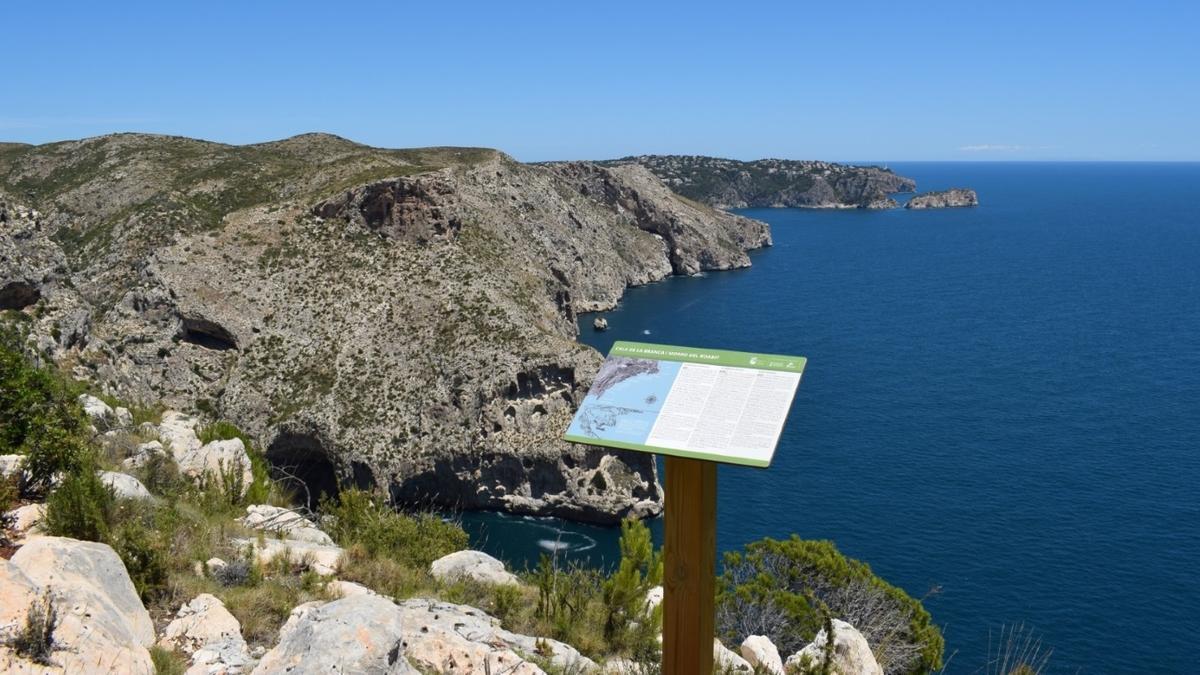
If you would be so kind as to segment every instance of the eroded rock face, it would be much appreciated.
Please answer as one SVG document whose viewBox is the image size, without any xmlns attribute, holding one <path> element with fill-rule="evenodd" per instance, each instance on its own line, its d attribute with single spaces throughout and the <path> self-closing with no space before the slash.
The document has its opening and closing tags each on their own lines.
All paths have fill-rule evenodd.
<svg viewBox="0 0 1200 675">
<path fill-rule="evenodd" d="M 949 190 L 925 193 L 912 197 L 905 206 L 909 209 L 952 208 L 961 207 L 973 207 L 979 204 L 978 196 L 974 190 L 961 188 L 954 188 Z"/>
<path fill-rule="evenodd" d="M 153 625 L 119 557 L 108 545 L 57 537 L 36 537 L 18 550 L 10 562 L 0 562 L 0 624 L 10 624 L 16 617 L 22 627 L 30 604 L 36 598 L 50 597 L 57 618 L 50 672 L 112 672 L 153 674 L 154 668 L 147 648 L 154 643 Z M 0 669 L 10 673 L 21 667 L 22 659 L 0 647 Z"/>
<path fill-rule="evenodd" d="M 316 499 L 348 484 L 386 489 L 397 502 L 514 511 L 609 523 L 662 510 L 653 457 L 572 446 L 559 439 L 602 359 L 576 342 L 576 313 L 612 308 L 626 288 L 666 277 L 748 265 L 745 249 L 770 244 L 767 226 L 680 198 L 640 166 L 605 168 L 579 163 L 550 167 L 522 165 L 494 151 L 467 149 L 379 150 L 328 137 L 309 136 L 247 149 L 175 138 L 123 135 L 28 149 L 2 158 L 0 188 L 34 185 L 56 167 L 81 168 L 78 182 L 39 191 L 42 216 L 28 219 L 25 239 L 0 234 L 0 253 L 41 289 L 40 311 L 31 317 L 31 346 L 76 365 L 74 374 L 117 396 L 230 419 L 262 444 L 278 475 L 300 475 Z M 212 470 L 213 463 L 198 457 L 193 423 L 177 418 L 164 420 L 162 439 L 186 471 Z M 197 214 L 196 199 L 231 205 L 225 214 Z M 68 232 L 63 249 L 48 235 Z M 220 178 L 189 183 L 197 173 Z"/>
<path fill-rule="evenodd" d="M 835 618 L 832 622 L 834 631 L 832 656 L 830 665 L 832 672 L 848 675 L 883 675 L 882 669 L 877 662 L 865 637 L 850 624 Z M 826 630 L 821 629 L 810 644 L 800 651 L 788 658 L 785 664 L 787 669 L 823 664 L 826 645 L 829 639 Z"/>
</svg>

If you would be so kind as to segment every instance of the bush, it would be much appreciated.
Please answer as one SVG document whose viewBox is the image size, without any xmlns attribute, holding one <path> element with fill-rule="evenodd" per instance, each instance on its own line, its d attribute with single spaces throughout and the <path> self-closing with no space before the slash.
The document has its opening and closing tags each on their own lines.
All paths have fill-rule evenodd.
<svg viewBox="0 0 1200 675">
<path fill-rule="evenodd" d="M 467 547 L 468 537 L 460 526 L 428 513 L 410 514 L 398 513 L 366 491 L 358 489 L 346 489 L 335 498 L 323 498 L 320 505 L 324 529 L 343 547 L 359 545 L 371 556 L 388 557 L 415 568 L 426 569 L 436 559 Z"/>
<path fill-rule="evenodd" d="M 252 565 L 248 562 L 244 560 L 235 560 L 213 570 L 212 573 L 212 578 L 224 587 L 234 587 L 246 585 L 250 583 L 252 579 Z"/>
<path fill-rule="evenodd" d="M 53 635 L 57 622 L 57 618 L 50 593 L 48 589 L 41 599 L 35 599 L 28 609 L 24 627 L 8 641 L 8 646 L 19 655 L 36 663 L 49 666 L 54 643 Z"/>
<path fill-rule="evenodd" d="M 24 489 L 38 495 L 49 489 L 56 474 L 77 472 L 88 448 L 90 434 L 84 414 L 76 399 L 80 387 L 52 370 L 35 367 L 26 360 L 23 354 L 10 346 L 0 344 L 0 454 L 19 454 L 27 456 L 24 467 L 29 477 Z"/>
<path fill-rule="evenodd" d="M 172 558 L 171 544 L 178 519 L 172 507 L 149 508 L 140 503 L 129 502 L 119 505 L 116 525 L 112 529 L 108 542 L 121 558 L 139 594 L 146 602 L 164 592 L 168 584 Z"/>
<path fill-rule="evenodd" d="M 184 675 L 188 669 L 189 661 L 182 653 L 156 645 L 149 648 L 150 654 L 156 675 Z"/>
<path fill-rule="evenodd" d="M 853 625 L 865 636 L 886 673 L 922 673 L 941 669 L 944 645 L 942 634 L 920 602 L 873 574 L 867 564 L 845 557 L 829 541 L 805 541 L 795 536 L 783 541 L 764 539 L 747 545 L 743 553 L 727 553 L 718 595 L 718 630 L 722 638 L 737 645 L 749 634 L 768 635 L 783 653 L 794 653 L 811 641 L 824 624 L 826 612 Z"/>
<path fill-rule="evenodd" d="M 111 488 L 100 479 L 91 460 L 84 460 L 82 468 L 65 476 L 60 484 L 49 496 L 46 502 L 45 527 L 48 534 L 98 542 L 108 542 L 111 524 L 115 516 L 116 499 Z"/>
<path fill-rule="evenodd" d="M 661 626 L 662 615 L 661 606 L 647 612 L 646 596 L 649 590 L 662 582 L 662 559 L 654 550 L 649 529 L 639 520 L 626 520 L 621 524 L 622 532 L 620 540 L 621 561 L 617 570 L 603 585 L 603 600 L 606 611 L 604 635 L 613 650 L 620 653 L 628 653 L 637 661 L 658 661 L 660 650 L 657 639 Z"/>
</svg>

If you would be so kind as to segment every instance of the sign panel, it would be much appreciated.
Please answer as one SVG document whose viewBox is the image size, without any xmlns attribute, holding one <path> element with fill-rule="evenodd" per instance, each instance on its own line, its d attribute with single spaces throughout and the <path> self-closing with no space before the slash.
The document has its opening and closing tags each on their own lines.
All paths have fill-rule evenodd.
<svg viewBox="0 0 1200 675">
<path fill-rule="evenodd" d="M 619 341 L 615 343 L 565 435 L 567 441 L 765 468 L 771 460 L 807 360 L 803 357 L 772 355 Z"/>
</svg>

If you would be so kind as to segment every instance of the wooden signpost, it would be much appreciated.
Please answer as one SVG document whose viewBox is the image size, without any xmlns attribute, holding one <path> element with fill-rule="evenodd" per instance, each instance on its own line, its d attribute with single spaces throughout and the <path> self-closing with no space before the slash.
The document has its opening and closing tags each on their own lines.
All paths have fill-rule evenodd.
<svg viewBox="0 0 1200 675">
<path fill-rule="evenodd" d="M 770 463 L 806 363 L 805 358 L 625 342 L 615 343 L 564 437 L 569 441 L 665 455 L 663 670 L 667 675 L 709 675 L 713 669 L 714 610 L 715 592 L 717 465 L 723 463 L 766 468 Z"/>
</svg>

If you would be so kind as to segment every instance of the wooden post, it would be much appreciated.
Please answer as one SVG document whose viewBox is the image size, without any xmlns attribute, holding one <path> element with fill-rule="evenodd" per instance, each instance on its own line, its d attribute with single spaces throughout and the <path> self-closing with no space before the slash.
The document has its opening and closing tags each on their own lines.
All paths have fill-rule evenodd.
<svg viewBox="0 0 1200 675">
<path fill-rule="evenodd" d="M 713 462 L 668 456 L 665 460 L 664 594 L 663 635 L 663 674 L 668 675 L 710 675 L 713 671 L 716 534 L 716 487 L 717 464 Z"/>
</svg>

